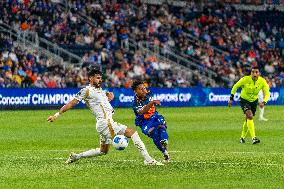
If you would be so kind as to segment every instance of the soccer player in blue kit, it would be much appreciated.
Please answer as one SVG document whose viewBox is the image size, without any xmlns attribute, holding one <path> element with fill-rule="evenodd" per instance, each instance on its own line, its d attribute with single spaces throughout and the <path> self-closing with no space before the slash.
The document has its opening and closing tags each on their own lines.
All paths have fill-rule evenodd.
<svg viewBox="0 0 284 189">
<path fill-rule="evenodd" d="M 168 138 L 167 127 L 166 122 L 163 116 L 158 114 L 155 107 L 160 105 L 160 100 L 153 100 L 153 96 L 151 92 L 147 90 L 145 86 L 143 81 L 138 80 L 133 82 L 132 87 L 135 94 L 134 102 L 132 107 L 136 116 L 135 121 L 135 125 L 140 127 L 143 133 L 152 139 L 157 148 L 163 153 L 164 159 L 166 162 L 170 161 L 170 157 L 168 151 Z"/>
</svg>

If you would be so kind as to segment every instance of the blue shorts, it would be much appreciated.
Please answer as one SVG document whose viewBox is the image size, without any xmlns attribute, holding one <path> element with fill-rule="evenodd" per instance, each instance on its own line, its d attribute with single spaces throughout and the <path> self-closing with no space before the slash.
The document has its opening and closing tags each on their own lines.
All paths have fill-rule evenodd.
<svg viewBox="0 0 284 189">
<path fill-rule="evenodd" d="M 158 128 L 158 126 L 162 125 L 166 126 L 166 122 L 163 116 L 161 115 L 155 114 L 157 115 L 154 115 L 149 119 L 143 121 L 141 126 L 140 127 L 143 133 L 143 134 L 147 135 L 149 134 L 149 130 L 152 128 Z"/>
</svg>

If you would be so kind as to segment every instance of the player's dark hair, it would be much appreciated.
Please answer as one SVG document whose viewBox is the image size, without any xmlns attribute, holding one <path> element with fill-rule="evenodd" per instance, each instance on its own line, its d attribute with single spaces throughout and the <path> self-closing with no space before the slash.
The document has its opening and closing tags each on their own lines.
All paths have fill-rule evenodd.
<svg viewBox="0 0 284 189">
<path fill-rule="evenodd" d="M 95 68 L 94 69 L 90 69 L 88 72 L 88 77 L 94 76 L 97 75 L 102 75 L 102 73 L 99 69 Z"/>
<path fill-rule="evenodd" d="M 133 89 L 131 90 L 136 90 L 136 89 L 139 85 L 144 84 L 144 81 L 139 80 L 135 80 L 137 81 L 134 81 L 131 88 Z"/>
<path fill-rule="evenodd" d="M 251 70 L 256 69 L 260 70 L 259 69 L 259 67 L 257 66 L 253 66 L 252 65 Z"/>
</svg>

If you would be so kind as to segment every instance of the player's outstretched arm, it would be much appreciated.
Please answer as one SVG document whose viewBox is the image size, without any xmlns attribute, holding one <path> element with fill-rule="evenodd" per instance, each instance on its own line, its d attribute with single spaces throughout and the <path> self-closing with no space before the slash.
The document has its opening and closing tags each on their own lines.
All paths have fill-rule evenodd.
<svg viewBox="0 0 284 189">
<path fill-rule="evenodd" d="M 58 112 L 53 115 L 48 117 L 47 121 L 50 122 L 52 122 L 63 113 L 67 111 L 77 104 L 79 101 L 77 99 L 73 99 L 73 100 L 63 106 L 59 111 L 60 112 Z"/>
<path fill-rule="evenodd" d="M 160 100 L 154 100 L 152 101 L 151 101 L 146 105 L 142 107 L 142 108 L 138 110 L 138 114 L 144 114 L 148 112 L 152 107 L 154 105 L 158 105 L 159 107 L 160 103 Z"/>
<path fill-rule="evenodd" d="M 231 91 L 231 95 L 229 100 L 228 102 L 228 106 L 231 107 L 233 103 L 234 96 L 238 88 L 240 88 L 243 84 L 244 86 L 245 81 L 245 77 L 241 78 L 238 82 L 234 84 Z"/>
</svg>

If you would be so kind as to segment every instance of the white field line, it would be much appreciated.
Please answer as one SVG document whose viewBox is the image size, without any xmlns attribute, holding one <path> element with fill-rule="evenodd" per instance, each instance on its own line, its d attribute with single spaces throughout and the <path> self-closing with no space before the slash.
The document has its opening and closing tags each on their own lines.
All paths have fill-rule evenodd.
<svg viewBox="0 0 284 189">
<path fill-rule="evenodd" d="M 194 151 L 187 150 L 189 151 L 183 150 L 171 150 L 173 151 L 169 151 L 169 153 L 197 153 L 195 152 L 204 153 L 208 153 L 212 154 L 217 153 L 217 154 L 222 153 L 241 154 L 262 154 L 279 155 L 283 155 L 284 153 L 284 152 L 271 152 L 259 151 L 255 152 L 245 151 L 213 151 L 215 152 L 204 151 L 192 150 Z M 31 150 L 27 149 L 28 150 L 21 150 L 24 151 L 38 151 L 55 152 L 82 152 L 87 150 L 85 149 L 35 149 Z M 155 150 L 154 152 L 161 152 L 156 150 Z"/>
<path fill-rule="evenodd" d="M 239 154 L 263 154 L 278 155 L 283 155 L 284 153 L 284 152 L 266 152 L 262 151 L 252 152 L 238 151 L 240 152 L 236 151 L 216 151 L 212 152 L 206 151 L 199 151 L 193 150 L 195 151 L 169 151 L 169 153 L 193 153 L 197 152 L 204 153 L 208 153 L 212 154 L 217 153 L 217 154 L 224 153 Z M 157 152 L 159 151 L 154 151 Z"/>
<path fill-rule="evenodd" d="M 24 151 L 28 151 L 26 152 L 32 151 L 30 152 L 35 151 L 40 151 L 55 152 L 72 152 L 70 151 L 74 150 L 73 148 L 72 150 L 68 149 L 70 150 L 66 149 L 27 149 L 23 150 L 20 151 Z M 84 149 L 75 149 L 76 151 L 78 151 L 76 150 L 80 151 Z"/>
<path fill-rule="evenodd" d="M 196 162 L 191 162 L 194 164 L 206 164 L 211 165 L 215 164 L 233 166 L 247 165 L 266 166 L 284 166 L 283 164 L 269 163 L 255 163 L 249 162 L 251 163 L 241 162 L 213 162 L 215 161 L 209 162 L 203 161 L 200 161 Z M 221 152 L 216 152 L 218 153 L 245 154 L 263 154 L 263 153 L 267 154 L 280 155 L 284 154 L 284 153 L 278 152 L 241 152 L 233 151 L 235 152 L 225 151 L 219 151 Z M 85 151 L 82 149 L 76 149 L 68 150 L 64 149 L 46 150 L 36 149 L 38 150 L 23 150 L 26 151 L 38 151 L 57 152 L 62 152 L 81 151 Z M 181 151 L 178 150 L 174 151 L 169 151 L 169 153 L 194 153 L 197 151 Z M 117 160 L 114 162 L 135 162 L 138 160 L 134 160 L 127 159 L 123 160 Z M 67 158 L 68 157 L 62 158 L 64 157 L 56 157 L 54 158 L 48 158 L 46 159 L 55 160 L 66 160 Z M 42 159 L 40 158 L 28 157 L 22 156 L 20 156 L 16 158 L 23 159 Z M 182 163 L 185 161 L 181 161 L 173 160 L 170 162 L 177 163 Z M 206 153 L 210 153 L 207 151 L 199 151 L 197 152 Z M 156 151 L 154 152 L 158 152 L 160 151 Z"/>
<path fill-rule="evenodd" d="M 266 167 L 273 166 L 284 166 L 284 165 L 280 164 L 272 163 L 255 163 L 237 162 L 216 162 L 212 161 L 210 162 L 202 161 L 198 161 L 196 162 L 192 162 L 193 165 L 199 164 L 216 165 L 221 165 L 236 166 L 249 165 L 262 166 Z M 114 160 L 116 161 L 110 160 L 113 162 L 138 162 L 138 160 L 129 159 L 126 159 L 122 160 Z M 20 157 L 16 157 L 16 159 L 35 159 L 39 160 L 44 158 L 36 158 L 32 157 L 18 156 Z M 54 158 L 45 158 L 48 160 L 65 160 L 68 158 L 56 157 Z M 172 160 L 169 164 L 172 162 L 173 163 L 184 163 L 184 161 L 182 161 Z M 95 162 L 95 159 L 94 160 Z"/>
</svg>

